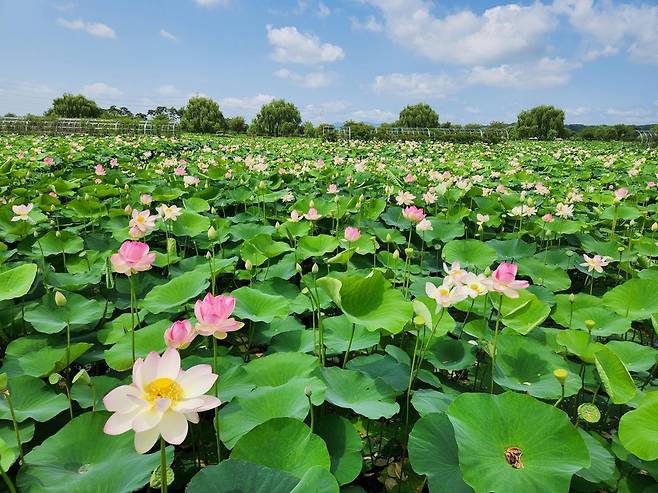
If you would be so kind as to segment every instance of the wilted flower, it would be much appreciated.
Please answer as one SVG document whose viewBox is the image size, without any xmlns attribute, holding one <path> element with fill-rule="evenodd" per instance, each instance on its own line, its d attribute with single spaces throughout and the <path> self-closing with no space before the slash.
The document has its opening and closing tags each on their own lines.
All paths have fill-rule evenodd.
<svg viewBox="0 0 658 493">
<path fill-rule="evenodd" d="M 115 272 L 125 274 L 129 276 L 135 273 L 145 271 L 151 269 L 152 264 L 157 256 L 153 253 L 149 253 L 150 248 L 146 243 L 135 241 L 125 241 L 119 249 L 118 253 L 113 254 L 110 259 Z"/>
<path fill-rule="evenodd" d="M 104 432 L 110 435 L 118 435 L 130 430 L 135 431 L 134 445 L 138 453 L 145 453 L 153 447 L 160 436 L 168 443 L 175 445 L 183 443 L 188 431 L 188 422 L 199 423 L 199 413 L 217 407 L 222 403 L 214 396 L 203 395 L 213 386 L 217 378 L 209 365 L 198 365 L 186 370 L 181 369 L 180 356 L 176 349 L 170 348 L 161 357 L 153 351 L 145 359 L 139 358 L 134 362 L 132 374 L 133 384 L 118 387 L 111 391 L 102 399 L 107 410 L 113 413 L 104 426 Z"/>
<path fill-rule="evenodd" d="M 226 338 L 228 332 L 235 331 L 241 328 L 244 324 L 230 317 L 235 307 L 236 301 L 234 297 L 224 295 L 214 296 L 210 293 L 207 293 L 203 300 L 198 300 L 195 304 L 194 312 L 197 319 L 197 324 L 195 328 L 198 333 L 205 336 L 213 336 L 218 339 L 222 339 Z"/>
</svg>

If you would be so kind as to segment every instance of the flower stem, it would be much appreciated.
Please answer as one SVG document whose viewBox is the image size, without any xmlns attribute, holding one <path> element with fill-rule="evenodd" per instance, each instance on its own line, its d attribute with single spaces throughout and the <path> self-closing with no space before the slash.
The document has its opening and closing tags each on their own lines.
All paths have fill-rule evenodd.
<svg viewBox="0 0 658 493">
<path fill-rule="evenodd" d="M 160 460 L 161 458 L 160 465 L 161 487 L 161 493 L 167 493 L 168 486 L 167 483 L 167 470 L 166 449 L 166 445 L 164 439 L 160 436 Z"/>
<path fill-rule="evenodd" d="M 4 481 L 7 486 L 9 492 L 12 493 L 16 493 L 16 489 L 13 483 L 2 467 L 0 465 L 0 474 L 2 477 Z"/>
<path fill-rule="evenodd" d="M 353 322 L 352 327 L 352 329 L 351 334 L 348 345 L 347 350 L 344 357 L 342 365 L 342 368 L 345 368 L 346 362 L 347 362 L 353 341 L 354 336 L 355 332 L 355 325 Z"/>
<path fill-rule="evenodd" d="M 502 316 L 501 312 L 504 296 L 501 292 L 500 296 L 500 300 L 498 306 L 498 313 L 497 315 L 493 342 L 492 351 L 491 380 L 491 384 L 490 393 L 493 394 L 494 386 L 494 376 L 496 356 L 497 343 L 497 339 L 499 331 L 500 320 Z"/>
<path fill-rule="evenodd" d="M 21 465 L 24 464 L 24 458 L 21 439 L 18 424 L 15 413 L 12 400 L 8 389 L 4 395 L 10 411 L 11 416 L 16 437 L 19 454 Z"/>
<path fill-rule="evenodd" d="M 130 299 L 131 321 L 131 341 L 132 361 L 134 365 L 136 359 L 135 342 L 135 298 L 136 300 L 135 292 L 134 283 L 132 275 L 128 277 L 130 288 Z"/>
<path fill-rule="evenodd" d="M 220 441 L 219 420 L 219 414 L 217 406 L 214 410 L 214 426 L 216 434 L 216 440 L 217 458 L 219 464 L 221 461 L 221 445 Z M 214 336 L 209 336 L 212 338 L 213 352 L 213 372 L 219 376 L 218 365 L 217 341 Z M 218 398 L 218 378 L 214 385 L 214 395 Z"/>
</svg>

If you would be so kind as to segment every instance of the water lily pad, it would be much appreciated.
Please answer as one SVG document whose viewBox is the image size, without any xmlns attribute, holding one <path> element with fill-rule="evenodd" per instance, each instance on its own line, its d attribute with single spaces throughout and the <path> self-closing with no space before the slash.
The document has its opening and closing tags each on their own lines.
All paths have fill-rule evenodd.
<svg viewBox="0 0 658 493">
<path fill-rule="evenodd" d="M 152 313 L 173 312 L 179 312 L 187 301 L 200 295 L 205 292 L 209 285 L 209 268 L 203 271 L 199 270 L 194 270 L 183 274 L 174 278 L 170 281 L 164 284 L 155 287 L 149 292 L 141 303 L 141 307 Z"/>
<path fill-rule="evenodd" d="M 143 358 L 147 356 L 150 351 L 161 352 L 165 349 L 164 333 L 171 324 L 170 320 L 160 320 L 158 322 L 136 330 L 134 335 L 135 341 L 135 358 Z M 130 330 L 122 336 L 116 344 L 104 352 L 105 359 L 109 367 L 118 371 L 124 371 L 130 369 L 133 363 L 132 356 L 132 332 Z"/>
<path fill-rule="evenodd" d="M 0 301 L 9 300 L 23 296 L 28 293 L 36 276 L 37 268 L 36 264 L 25 264 L 12 268 L 0 273 Z"/>
<path fill-rule="evenodd" d="M 416 472 L 427 476 L 431 493 L 472 493 L 473 489 L 464 482 L 459 464 L 458 451 L 452 424 L 446 415 L 442 413 L 431 413 L 422 417 L 416 423 L 409 436 L 409 458 L 411 465 Z"/>
<path fill-rule="evenodd" d="M 655 416 L 658 416 L 658 392 L 650 392 L 643 400 L 638 408 L 623 415 L 619 425 L 619 437 L 624 447 L 630 452 L 643 460 L 652 461 L 658 459 L 658 421 Z"/>
<path fill-rule="evenodd" d="M 15 339 L 7 346 L 2 371 L 7 373 L 11 376 L 26 375 L 37 377 L 46 377 L 54 372 L 58 372 L 66 367 L 67 355 L 66 341 L 56 336 L 34 335 Z M 71 343 L 68 362 L 73 362 L 85 353 L 92 347 L 92 343 Z"/>
<path fill-rule="evenodd" d="M 634 320 L 650 319 L 651 315 L 658 312 L 658 291 L 654 290 L 655 285 L 654 281 L 642 279 L 631 279 L 605 293 L 603 300 L 605 305 L 621 316 Z"/>
<path fill-rule="evenodd" d="M 315 425 L 314 432 L 324 440 L 327 446 L 331 460 L 331 472 L 341 485 L 351 483 L 361 472 L 363 460 L 361 452 L 362 446 L 361 438 L 352 424 L 346 419 L 340 416 L 332 415 L 328 415 L 321 418 Z"/>
<path fill-rule="evenodd" d="M 605 346 L 595 353 L 595 360 L 596 368 L 606 391 L 614 404 L 624 404 L 631 400 L 636 394 L 637 390 L 634 382 L 627 369 L 619 357 L 611 350 Z"/>
<path fill-rule="evenodd" d="M 152 470 L 160 464 L 160 452 L 149 454 L 139 454 L 134 449 L 132 432 L 114 437 L 103 433 L 103 427 L 109 416 L 107 412 L 85 413 L 73 419 L 57 432 L 25 456 L 25 466 L 18 472 L 17 485 L 21 491 L 47 491 L 55 493 L 122 492 L 131 492 L 145 485 L 148 481 Z M 173 448 L 169 447 L 168 463 L 173 459 Z"/>
<path fill-rule="evenodd" d="M 239 440 L 231 452 L 231 459 L 240 459 L 287 472 L 301 479 L 309 469 L 317 465 L 329 471 L 331 465 L 330 457 L 327 447 L 322 439 L 311 432 L 310 428 L 301 421 L 293 418 L 275 418 L 257 426 Z M 262 446 L 267 443 L 267 447 Z"/>
<path fill-rule="evenodd" d="M 474 267 L 479 270 L 483 270 L 490 265 L 496 260 L 497 254 L 495 249 L 479 240 L 471 239 L 469 240 L 454 240 L 447 243 L 444 247 L 442 253 L 443 258 L 447 263 L 459 262 L 462 268 Z"/>
<path fill-rule="evenodd" d="M 65 293 L 67 300 L 66 306 L 60 307 L 56 306 L 54 295 L 50 293 L 43 296 L 40 302 L 25 311 L 25 320 L 31 324 L 38 332 L 49 334 L 58 333 L 66 328 L 67 320 L 71 325 L 72 331 L 77 331 L 83 328 L 97 323 L 102 317 L 111 315 L 113 308 L 106 300 L 98 299 L 88 299 L 78 293 Z"/>
<path fill-rule="evenodd" d="M 234 313 L 237 317 L 258 322 L 258 321 L 270 323 L 277 318 L 284 318 L 289 314 L 288 310 L 291 302 L 283 296 L 268 294 L 259 290 L 244 286 L 234 291 L 230 294 L 235 297 L 237 301 Z"/>
<path fill-rule="evenodd" d="M 530 396 L 508 392 L 500 395 L 469 393 L 462 394 L 455 399 L 448 409 L 447 414 L 453 426 L 458 447 L 460 468 L 465 482 L 479 493 L 487 493 L 493 491 L 539 491 L 551 493 L 568 493 L 572 476 L 581 469 L 590 466 L 589 453 L 584 441 L 565 413 Z"/>
<path fill-rule="evenodd" d="M 29 418 L 33 419 L 40 422 L 46 422 L 64 410 L 68 408 L 68 402 L 65 395 L 56 393 L 41 380 L 30 376 L 25 375 L 23 376 L 13 377 L 9 379 L 8 387 L 11 397 L 17 421 L 22 422 Z M 6 399 L 0 399 L 0 419 L 12 421 L 12 417 Z"/>
</svg>

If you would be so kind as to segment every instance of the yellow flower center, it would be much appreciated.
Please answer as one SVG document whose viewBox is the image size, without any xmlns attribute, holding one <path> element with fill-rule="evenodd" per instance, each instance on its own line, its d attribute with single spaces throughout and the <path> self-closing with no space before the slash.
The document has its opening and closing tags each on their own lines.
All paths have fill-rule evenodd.
<svg viewBox="0 0 658 493">
<path fill-rule="evenodd" d="M 448 296 L 449 294 L 449 290 L 444 288 L 440 288 L 439 291 L 440 296 Z"/>
<path fill-rule="evenodd" d="M 145 219 L 143 216 L 137 216 L 136 221 L 138 223 L 144 223 Z"/>
<path fill-rule="evenodd" d="M 154 401 L 160 398 L 164 398 L 169 399 L 174 402 L 181 398 L 183 394 L 183 390 L 177 382 L 169 378 L 158 378 L 145 386 L 146 400 L 150 401 Z"/>
<path fill-rule="evenodd" d="M 476 283 L 471 283 L 469 286 L 471 290 L 477 293 L 480 293 L 482 290 L 480 285 Z"/>
</svg>

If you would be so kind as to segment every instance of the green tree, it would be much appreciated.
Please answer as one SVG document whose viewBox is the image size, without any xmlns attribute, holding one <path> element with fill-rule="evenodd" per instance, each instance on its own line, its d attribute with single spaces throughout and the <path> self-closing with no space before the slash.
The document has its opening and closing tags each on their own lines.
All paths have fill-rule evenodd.
<svg viewBox="0 0 658 493">
<path fill-rule="evenodd" d="M 51 108 L 44 114 L 47 116 L 52 116 L 64 118 L 97 118 L 101 115 L 102 111 L 93 100 L 87 98 L 81 94 L 75 95 L 65 92 L 62 96 L 54 99 Z"/>
<path fill-rule="evenodd" d="M 301 128 L 302 134 L 306 137 L 314 137 L 318 134 L 317 133 L 316 129 L 311 121 L 307 121 L 302 124 L 302 130 Z"/>
<path fill-rule="evenodd" d="M 184 108 L 178 109 L 174 107 L 158 106 L 157 108 L 151 109 L 147 111 L 147 117 L 154 120 L 157 116 L 162 121 L 162 117 L 166 118 L 168 123 L 176 123 L 180 122 L 180 120 L 184 113 Z"/>
<path fill-rule="evenodd" d="M 536 138 L 542 140 L 551 140 L 566 135 L 564 123 L 564 111 L 549 105 L 541 105 L 528 110 L 523 111 L 518 115 L 516 128 L 518 136 L 522 138 Z"/>
<path fill-rule="evenodd" d="M 358 122 L 350 120 L 344 122 L 343 127 L 350 127 L 350 133 L 351 139 L 360 140 L 368 140 L 372 139 L 375 135 L 375 127 L 369 124 L 362 122 Z"/>
<path fill-rule="evenodd" d="M 226 122 L 228 130 L 234 133 L 246 133 L 248 129 L 248 126 L 245 121 L 244 117 L 240 116 L 233 116 L 235 117 L 227 118 Z"/>
<path fill-rule="evenodd" d="M 439 126 L 439 116 L 427 103 L 418 103 L 418 104 L 406 106 L 399 114 L 398 124 L 400 127 L 411 128 L 434 128 Z"/>
<path fill-rule="evenodd" d="M 263 106 L 258 114 L 250 125 L 250 129 L 253 133 L 274 136 L 283 136 L 294 135 L 298 133 L 301 125 L 301 116 L 297 107 L 293 104 L 284 100 L 274 100 Z"/>
<path fill-rule="evenodd" d="M 183 130 L 198 133 L 214 133 L 226 128 L 226 123 L 223 115 L 217 103 L 210 98 L 202 97 L 192 97 L 188 102 L 183 112 L 180 123 Z"/>
</svg>

